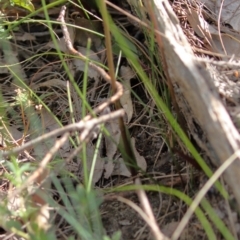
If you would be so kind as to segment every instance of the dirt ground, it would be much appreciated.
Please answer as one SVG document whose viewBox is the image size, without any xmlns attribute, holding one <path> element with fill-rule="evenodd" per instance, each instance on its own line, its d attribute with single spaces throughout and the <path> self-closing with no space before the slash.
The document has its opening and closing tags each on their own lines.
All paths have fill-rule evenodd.
<svg viewBox="0 0 240 240">
<path fill-rule="evenodd" d="M 147 176 L 143 178 L 145 183 L 156 183 L 165 186 L 172 186 L 184 192 L 191 192 L 192 196 L 199 185 L 199 179 L 200 173 L 195 171 L 191 166 L 185 166 L 187 165 L 186 161 L 175 156 L 168 152 L 166 147 L 163 146 L 163 142 L 159 133 L 159 136 L 154 129 L 146 127 L 145 131 L 147 132 L 137 139 L 137 146 L 141 149 L 141 153 L 145 158 L 148 164 L 148 169 L 147 174 L 150 174 L 153 179 L 151 179 Z M 139 201 L 135 193 L 118 193 L 112 194 L 109 201 L 108 196 L 101 206 L 102 220 L 107 234 L 111 235 L 115 232 L 120 230 L 122 234 L 122 239 L 137 239 L 148 240 L 152 239 L 149 227 L 136 211 L 126 204 L 114 199 L 114 197 L 121 196 L 134 203 L 140 206 Z M 187 206 L 181 201 L 175 197 L 161 193 L 153 192 L 148 192 L 147 195 L 158 223 L 164 233 L 170 237 L 175 229 L 177 224 L 185 213 Z M 182 235 L 182 239 L 207 239 L 201 226 L 195 218 L 194 216 L 187 228 Z M 191 177 L 186 177 L 187 169 L 194 172 Z M 124 179 L 122 184 L 132 180 Z M 162 147 L 163 151 L 159 156 L 159 151 Z M 182 171 L 177 169 L 185 169 L 184 171 Z M 180 176 L 182 173 L 182 179 Z M 119 184 L 121 185 L 121 180 Z"/>
</svg>

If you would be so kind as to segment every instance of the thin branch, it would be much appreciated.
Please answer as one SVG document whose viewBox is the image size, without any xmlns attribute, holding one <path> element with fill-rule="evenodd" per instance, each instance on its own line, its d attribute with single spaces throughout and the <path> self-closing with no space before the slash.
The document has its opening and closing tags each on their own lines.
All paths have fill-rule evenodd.
<svg viewBox="0 0 240 240">
<path fill-rule="evenodd" d="M 148 216 L 148 220 L 147 223 L 149 226 L 155 239 L 158 240 L 169 240 L 169 238 L 164 235 L 161 231 L 156 220 L 154 215 L 149 201 L 146 193 L 143 189 L 139 189 L 135 191 L 137 192 L 137 194 L 144 212 Z M 142 185 L 141 181 L 139 177 L 137 177 L 134 182 L 136 186 L 140 186 Z"/>
<path fill-rule="evenodd" d="M 39 166 L 27 179 L 20 187 L 13 191 L 9 194 L 10 199 L 12 199 L 22 192 L 25 188 L 30 186 L 31 184 L 36 183 L 41 185 L 44 181 L 47 181 L 48 173 L 48 172 L 46 169 L 47 165 L 52 158 L 52 157 L 59 149 L 65 142 L 69 136 L 69 134 L 67 131 L 60 139 L 56 141 L 54 145 L 48 152 L 39 164 Z"/>
<path fill-rule="evenodd" d="M 55 142 L 53 147 L 49 150 L 45 156 L 41 161 L 39 164 L 39 166 L 30 176 L 24 183 L 21 187 L 21 189 L 23 189 L 31 184 L 43 174 L 46 168 L 48 163 L 49 163 L 53 156 L 61 147 L 67 140 L 69 136 L 69 132 L 66 132 L 60 139 Z M 38 184 L 42 184 L 42 182 L 38 182 Z M 21 191 L 20 189 L 17 190 Z M 45 178 L 44 180 L 46 180 Z"/>
<path fill-rule="evenodd" d="M 14 148 L 13 150 L 7 151 L 0 153 L 0 155 L 1 159 L 8 156 L 12 154 L 18 154 L 25 150 L 30 148 L 35 145 L 41 142 L 41 141 L 45 141 L 50 138 L 61 135 L 67 132 L 78 131 L 85 129 L 92 129 L 101 124 L 113 119 L 119 118 L 120 116 L 124 116 L 124 110 L 120 110 L 116 111 L 99 117 L 100 118 L 96 118 L 88 120 L 90 116 L 87 116 L 82 120 L 80 122 L 71 124 L 59 129 L 54 130 L 49 133 L 43 135 L 19 147 Z"/>
<path fill-rule="evenodd" d="M 19 153 L 23 151 L 30 146 L 32 146 L 38 143 L 44 139 L 45 140 L 49 138 L 49 136 L 53 137 L 54 136 L 59 135 L 59 133 L 64 134 L 60 139 L 56 141 L 54 145 L 39 164 L 39 168 L 34 171 L 33 173 L 26 181 L 22 186 L 15 191 L 12 192 L 11 197 L 13 197 L 20 193 L 20 192 L 40 176 L 43 174 L 49 161 L 50 161 L 52 157 L 57 151 L 64 143 L 69 136 L 69 132 L 70 132 L 72 128 L 72 131 L 79 130 L 78 127 L 80 127 L 80 129 L 88 129 L 89 133 L 92 129 L 101 124 L 112 119 L 119 118 L 119 117 L 124 115 L 124 110 L 119 110 L 102 116 L 97 119 L 93 119 L 89 120 L 86 122 L 83 121 L 69 125 L 61 129 L 58 129 L 42 136 L 20 147 L 16 148 L 11 151 L 5 152 L 0 157 L 7 156 L 14 153 L 15 154 Z M 85 138 L 89 136 L 85 134 Z M 86 140 L 85 139 L 84 140 L 82 136 L 82 141 Z"/>
</svg>

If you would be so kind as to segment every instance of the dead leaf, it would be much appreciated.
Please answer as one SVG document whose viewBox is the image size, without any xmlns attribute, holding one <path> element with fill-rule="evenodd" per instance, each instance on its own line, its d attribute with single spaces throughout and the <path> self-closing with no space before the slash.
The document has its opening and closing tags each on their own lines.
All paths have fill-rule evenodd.
<svg viewBox="0 0 240 240">
<path fill-rule="evenodd" d="M 221 14 L 220 19 L 221 22 L 227 23 L 231 25 L 234 30 L 240 32 L 240 2 L 235 0 L 223 0 L 225 1 L 219 0 L 200 0 L 201 3 L 205 5 L 208 9 L 208 10 L 213 12 L 214 14 L 215 12 L 216 20 L 218 19 L 219 13 Z"/>
<path fill-rule="evenodd" d="M 94 62 L 101 63 L 101 61 L 97 54 L 91 50 L 87 50 L 86 48 L 82 47 L 77 47 L 77 50 L 83 54 L 85 56 L 89 57 L 90 60 Z M 86 62 L 78 58 L 74 58 L 73 62 L 76 68 L 76 71 L 80 71 L 84 72 L 85 70 L 85 68 Z M 100 75 L 96 70 L 89 67 L 88 71 L 87 73 L 90 78 L 92 78 L 96 80 L 100 77 Z"/>
<path fill-rule="evenodd" d="M 61 38 L 57 40 L 58 44 L 57 46 L 53 41 L 48 42 L 45 46 L 44 48 L 50 48 L 57 49 L 57 48 L 61 51 L 65 53 L 68 53 L 69 52 L 67 47 L 66 44 L 64 37 Z M 75 37 L 75 32 L 73 27 L 68 27 L 68 30 L 70 37 L 71 42 L 73 45 Z"/>
<path fill-rule="evenodd" d="M 104 178 L 108 179 L 111 175 L 113 171 L 114 167 L 114 163 L 113 162 L 114 156 L 117 151 L 117 146 L 119 142 L 120 136 L 121 134 L 119 128 L 118 120 L 116 119 L 117 120 L 112 120 L 112 121 L 105 124 L 105 128 L 107 129 L 110 134 L 110 137 L 105 137 L 106 155 L 108 160 L 105 166 L 105 169 Z"/>
<path fill-rule="evenodd" d="M 117 161 L 117 165 L 116 163 L 115 168 L 113 172 L 112 173 L 113 177 L 115 175 L 125 176 L 126 177 L 131 177 L 131 173 L 130 172 L 127 168 L 125 164 L 123 159 L 121 158 L 120 157 Z"/>
<path fill-rule="evenodd" d="M 123 82 L 124 93 L 123 94 L 120 99 L 120 102 L 125 111 L 127 115 L 127 122 L 128 124 L 131 120 L 133 115 L 133 108 L 131 96 L 131 85 L 130 81 L 135 75 L 135 74 L 129 66 L 128 67 L 122 66 L 120 69 L 120 74 L 124 81 Z"/>
<path fill-rule="evenodd" d="M 214 26 L 212 26 L 205 21 L 202 14 L 201 13 L 196 11 L 194 9 L 188 10 L 187 11 L 187 17 L 188 21 L 196 34 L 200 37 L 204 39 L 208 42 L 209 46 L 209 51 L 211 46 L 211 51 L 215 52 L 219 51 L 218 50 L 213 39 L 212 40 L 212 35 L 216 36 L 218 33 L 217 28 L 216 30 Z"/>
<path fill-rule="evenodd" d="M 67 82 L 59 79 L 52 79 L 47 81 L 38 83 L 37 84 L 33 83 L 31 87 L 33 89 L 37 89 L 41 87 L 56 88 L 54 89 L 58 88 L 58 90 L 56 93 L 58 100 L 58 104 L 62 106 L 64 109 L 65 105 L 67 108 L 69 104 L 67 99 L 67 94 L 65 94 L 67 91 L 67 86 L 68 88 Z M 82 103 L 81 99 L 74 88 L 72 84 L 69 81 L 70 92 L 71 90 L 72 103 L 74 107 L 74 117 L 75 121 L 79 121 L 81 119 L 81 115 Z M 66 97 L 64 100 L 63 96 L 66 96 Z M 71 71 L 72 68 L 68 69 Z M 61 98 L 58 97 L 61 95 Z M 69 63 L 68 66 L 70 65 Z"/>
<path fill-rule="evenodd" d="M 104 174 L 104 178 L 107 179 L 112 175 L 114 169 L 114 165 L 113 160 L 111 160 L 109 159 L 105 165 L 104 167 L 105 171 Z"/>
<path fill-rule="evenodd" d="M 196 34 L 200 37 L 205 38 L 206 36 L 209 42 L 211 40 L 210 29 L 209 31 L 210 26 L 204 19 L 201 13 L 198 12 L 193 9 L 186 10 L 187 13 L 187 17 L 188 21 Z"/>
<path fill-rule="evenodd" d="M 230 24 L 234 30 L 240 32 L 240 2 L 235 0 L 224 0 L 222 5 L 222 0 L 219 0 L 215 1 L 215 12 L 218 17 L 219 14 L 221 10 L 221 22 L 224 22 Z"/>
<path fill-rule="evenodd" d="M 166 225 L 161 228 L 162 233 L 166 236 L 169 237 L 171 237 L 177 227 L 179 223 L 180 222 L 170 222 L 172 223 L 167 223 Z"/>
<path fill-rule="evenodd" d="M 9 126 L 8 129 L 8 131 L 11 135 L 11 139 L 8 140 L 13 140 L 17 141 L 23 137 L 23 133 L 18 130 L 17 127 L 13 126 Z"/>
<path fill-rule="evenodd" d="M 200 2 L 207 7 L 210 11 L 214 12 L 216 1 L 217 0 L 199 0 L 199 2 Z"/>
<path fill-rule="evenodd" d="M 140 155 L 136 148 L 135 142 L 135 138 L 131 138 L 132 145 L 133 149 L 136 159 L 138 166 L 139 167 L 144 171 L 146 171 L 147 167 L 146 161 L 144 157 Z"/>
<path fill-rule="evenodd" d="M 42 134 L 44 134 L 60 128 L 60 126 L 57 121 L 52 114 L 45 109 L 44 108 L 41 110 L 41 114 L 38 120 L 39 121 L 38 126 L 38 132 Z M 33 151 L 32 156 L 36 157 L 39 159 L 40 159 L 46 155 L 53 146 L 58 136 L 51 138 L 41 141 L 34 149 L 34 153 Z M 69 141 L 66 141 L 61 147 L 58 152 L 59 155 L 61 156 L 65 156 L 68 151 L 70 147 L 70 145 Z"/>
<path fill-rule="evenodd" d="M 237 56 L 240 55 L 240 34 L 236 31 L 240 31 L 240 17 L 239 15 L 240 11 L 239 6 L 240 8 L 240 3 L 233 0 L 227 0 L 223 2 L 223 7 L 221 13 L 221 22 L 227 23 L 231 25 L 235 31 L 229 28 L 221 25 L 221 38 L 220 40 L 219 32 L 217 26 L 213 25 L 209 25 L 204 19 L 201 13 L 197 12 L 192 9 L 187 11 L 187 17 L 190 24 L 193 28 L 197 35 L 203 38 L 207 39 L 211 46 L 213 52 L 218 52 L 221 54 L 233 55 Z M 201 2 L 205 4 L 209 9 L 216 13 L 216 16 L 218 16 L 221 4 L 221 0 L 219 0 L 213 4 L 212 1 L 201 0 Z"/>
<path fill-rule="evenodd" d="M 54 130 L 59 128 L 60 126 L 57 121 L 54 117 L 53 114 L 52 114 L 44 108 L 41 111 L 41 115 L 42 125 L 45 130 L 45 132 L 50 132 Z"/>
<path fill-rule="evenodd" d="M 112 175 L 119 175 L 129 177 L 132 175 L 126 166 L 123 159 L 121 158 L 119 159 L 118 160 L 118 164 L 117 162 L 116 167 L 113 172 Z M 132 145 L 136 159 L 139 168 L 140 168 L 144 171 L 146 171 L 147 167 L 146 161 L 144 157 L 140 155 L 136 148 L 135 143 L 135 139 L 133 138 L 131 138 Z"/>
<path fill-rule="evenodd" d="M 229 34 L 221 34 L 221 40 L 222 38 L 223 45 L 227 54 L 228 55 L 232 55 L 239 56 L 240 54 L 240 35 L 236 34 L 234 35 L 236 36 L 232 36 Z M 224 54 L 225 54 L 224 50 L 222 46 L 222 44 L 218 35 L 212 35 L 212 38 L 217 49 L 219 53 Z"/>
<path fill-rule="evenodd" d="M 99 33 L 103 33 L 103 29 L 102 22 L 99 20 L 91 20 L 84 18 L 76 18 L 75 21 L 76 26 L 78 26 L 82 28 L 77 28 L 75 29 L 76 33 L 75 41 L 80 45 L 83 47 L 86 47 L 88 42 L 88 39 L 91 39 L 93 47 L 98 50 L 101 46 L 103 41 L 102 42 L 102 37 L 101 37 L 93 32 Z"/>
<path fill-rule="evenodd" d="M 14 35 L 14 38 L 19 41 L 35 41 L 36 39 L 36 37 L 30 33 L 24 32 L 25 33 L 21 35 L 17 34 Z"/>
<path fill-rule="evenodd" d="M 6 61 L 1 58 L 0 59 L 0 74 L 8 74 L 9 72 L 8 67 L 5 66 L 7 65 Z"/>
<path fill-rule="evenodd" d="M 100 154 L 98 150 L 97 155 L 97 157 L 95 166 L 94 167 L 94 171 L 93 175 L 92 184 L 95 185 L 97 181 L 98 182 L 101 177 L 103 173 L 105 161 L 104 159 L 100 157 Z M 90 143 L 88 143 L 87 146 L 87 165 L 89 172 L 92 167 L 94 155 L 95 153 L 95 146 L 94 146 Z M 82 177 L 83 175 L 83 168 L 82 170 Z"/>
<path fill-rule="evenodd" d="M 114 156 L 117 150 L 117 146 L 119 142 L 121 133 L 120 132 L 118 121 L 118 119 L 114 120 L 113 120 L 105 124 L 105 127 L 108 131 L 110 135 L 110 137 L 106 138 L 105 139 L 106 150 L 106 154 L 109 159 L 113 159 Z"/>
</svg>

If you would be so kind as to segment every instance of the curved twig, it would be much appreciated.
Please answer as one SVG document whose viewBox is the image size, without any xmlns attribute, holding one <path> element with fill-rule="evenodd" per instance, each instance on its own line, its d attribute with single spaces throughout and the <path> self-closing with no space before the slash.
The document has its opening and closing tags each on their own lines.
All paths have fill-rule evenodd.
<svg viewBox="0 0 240 240">
<path fill-rule="evenodd" d="M 65 41 L 67 48 L 71 54 L 72 54 L 79 57 L 84 61 L 88 62 L 89 66 L 98 72 L 107 83 L 111 84 L 111 79 L 109 75 L 104 69 L 98 66 L 81 53 L 74 48 L 72 44 L 68 30 L 64 18 L 66 10 L 66 6 L 63 6 L 60 12 L 59 16 L 57 20 L 62 23 L 61 25 Z M 121 97 L 123 93 L 123 89 L 122 85 L 118 82 L 116 82 L 116 91 L 113 96 L 112 96 L 106 101 L 94 109 L 94 113 L 98 113 L 100 112 L 108 106 L 113 103 Z"/>
</svg>

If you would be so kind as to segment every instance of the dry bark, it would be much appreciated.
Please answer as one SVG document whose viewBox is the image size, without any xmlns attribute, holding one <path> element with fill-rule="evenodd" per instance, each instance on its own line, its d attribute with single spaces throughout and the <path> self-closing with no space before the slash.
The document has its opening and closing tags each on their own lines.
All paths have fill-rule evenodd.
<svg viewBox="0 0 240 240">
<path fill-rule="evenodd" d="M 199 123 L 209 142 L 207 147 L 212 152 L 213 152 L 211 161 L 219 167 L 221 165 L 239 149 L 239 143 L 240 139 L 239 134 L 222 102 L 217 90 L 214 85 L 210 72 L 212 66 L 197 62 L 190 46 L 182 30 L 177 18 L 167 0 L 154 0 L 154 13 L 157 20 L 158 30 L 165 35 L 165 37 L 161 37 L 163 53 L 163 57 L 165 60 L 168 74 L 172 82 L 178 86 L 182 94 L 189 105 L 196 121 Z M 240 157 L 238 154 L 238 157 L 235 161 L 225 172 L 225 179 L 232 189 L 240 208 L 240 193 L 238 185 L 240 181 Z"/>
</svg>

